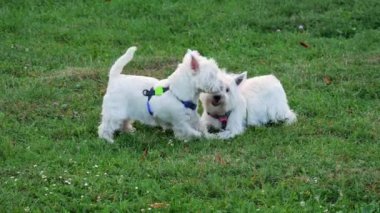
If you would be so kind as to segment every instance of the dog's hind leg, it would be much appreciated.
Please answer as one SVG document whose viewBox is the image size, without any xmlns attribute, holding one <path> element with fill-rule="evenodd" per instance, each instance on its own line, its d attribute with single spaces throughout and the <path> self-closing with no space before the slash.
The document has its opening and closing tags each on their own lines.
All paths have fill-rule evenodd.
<svg viewBox="0 0 380 213">
<path fill-rule="evenodd" d="M 128 133 L 132 133 L 136 131 L 136 129 L 132 126 L 134 125 L 132 125 L 134 121 L 132 120 L 124 120 L 123 125 L 123 130 Z"/>
<path fill-rule="evenodd" d="M 99 125 L 98 129 L 98 133 L 99 137 L 104 139 L 108 141 L 106 142 L 112 143 L 114 142 L 113 138 L 114 132 L 120 128 L 123 122 L 122 120 L 118 120 L 106 118 L 103 117 L 102 119 L 102 123 Z"/>
</svg>

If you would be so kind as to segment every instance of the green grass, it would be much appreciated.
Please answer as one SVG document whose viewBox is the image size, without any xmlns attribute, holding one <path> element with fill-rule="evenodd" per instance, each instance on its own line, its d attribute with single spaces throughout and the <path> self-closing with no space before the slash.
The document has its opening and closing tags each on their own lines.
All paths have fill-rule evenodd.
<svg viewBox="0 0 380 213">
<path fill-rule="evenodd" d="M 158 211 L 191 212 L 251 212 L 255 211 L 276 212 L 339 212 L 379 212 L 380 196 L 380 4 L 377 0 L 265 1 L 167 1 L 112 0 L 108 1 L 2 1 L 0 11 L 0 212 L 41 211 L 92 211 L 96 210 L 130 212 L 148 211 L 152 203 L 165 203 Z M 160 129 L 137 125 L 137 134 L 120 134 L 112 146 L 98 139 L 96 131 L 99 123 L 102 97 L 105 91 L 109 66 L 132 44 L 140 47 L 133 62 L 125 69 L 126 73 L 144 74 L 162 78 L 169 75 L 181 59 L 187 48 L 197 49 L 206 56 L 214 57 L 222 67 L 234 72 L 247 70 L 250 76 L 274 73 L 283 83 L 291 106 L 298 114 L 299 120 L 296 124 L 288 127 L 280 125 L 248 129 L 245 134 L 228 141 L 206 140 L 183 143 L 174 139 L 172 132 L 162 133 Z M 310 48 L 301 47 L 300 41 L 306 42 Z M 298 25 L 303 25 L 305 30 L 299 30 Z"/>
</svg>

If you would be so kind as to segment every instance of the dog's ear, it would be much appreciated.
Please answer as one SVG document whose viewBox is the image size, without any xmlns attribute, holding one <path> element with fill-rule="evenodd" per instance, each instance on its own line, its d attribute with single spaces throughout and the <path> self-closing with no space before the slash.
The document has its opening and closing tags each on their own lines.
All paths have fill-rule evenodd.
<svg viewBox="0 0 380 213">
<path fill-rule="evenodd" d="M 192 70 L 194 71 L 198 71 L 199 69 L 199 63 L 196 57 L 192 54 L 189 56 L 191 56 L 191 60 L 190 65 Z"/>
<path fill-rule="evenodd" d="M 202 55 L 198 52 L 200 51 L 195 50 L 191 52 L 193 53 L 192 54 L 197 56 L 201 56 Z"/>
<path fill-rule="evenodd" d="M 200 51 L 189 49 L 187 49 L 187 54 L 192 54 L 193 55 L 200 56 L 202 55 L 198 52 Z"/>
<path fill-rule="evenodd" d="M 240 74 L 235 77 L 235 83 L 238 85 L 240 85 L 241 82 L 247 78 L 247 72 L 246 71 Z"/>
</svg>

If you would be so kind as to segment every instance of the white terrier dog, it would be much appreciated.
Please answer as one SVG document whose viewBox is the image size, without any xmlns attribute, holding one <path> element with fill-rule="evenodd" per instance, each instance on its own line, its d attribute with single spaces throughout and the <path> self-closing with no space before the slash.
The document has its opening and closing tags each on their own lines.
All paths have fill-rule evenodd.
<svg viewBox="0 0 380 213">
<path fill-rule="evenodd" d="M 200 55 L 198 52 L 189 50 L 184 57 L 182 62 L 172 74 L 167 79 L 159 80 L 150 77 L 121 74 L 124 66 L 132 60 L 136 47 L 130 47 L 123 56 L 118 59 L 110 69 L 108 87 L 103 99 L 102 112 L 102 120 L 98 130 L 99 137 L 107 140 L 108 142 L 113 143 L 113 136 L 115 131 L 122 129 L 127 132 L 133 132 L 135 130 L 131 123 L 136 120 L 142 123 L 154 126 L 159 125 L 165 129 L 172 128 L 177 138 L 186 140 L 195 137 L 200 137 L 204 134 L 208 137 L 207 128 L 201 125 L 200 118 L 196 111 L 198 101 L 200 92 L 215 93 L 223 91 L 223 81 L 218 79 L 220 70 L 216 62 L 212 59 L 208 59 Z"/>
<path fill-rule="evenodd" d="M 271 122 L 276 123 L 280 121 L 290 124 L 296 121 L 296 115 L 289 107 L 285 92 L 279 80 L 273 75 L 266 75 L 247 79 L 247 72 L 238 75 L 234 74 L 222 73 L 224 81 L 227 86 L 223 92 L 218 94 L 208 94 L 202 93 L 200 98 L 204 110 L 200 121 L 209 128 L 222 131 L 218 133 L 218 137 L 222 139 L 228 139 L 242 133 L 247 125 L 260 126 Z"/>
</svg>

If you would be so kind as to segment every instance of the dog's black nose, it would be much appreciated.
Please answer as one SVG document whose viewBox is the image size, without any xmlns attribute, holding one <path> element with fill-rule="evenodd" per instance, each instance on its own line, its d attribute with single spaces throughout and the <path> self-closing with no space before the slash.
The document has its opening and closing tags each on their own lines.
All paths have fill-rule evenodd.
<svg viewBox="0 0 380 213">
<path fill-rule="evenodd" d="M 220 95 L 214 95 L 213 98 L 215 101 L 220 101 L 221 97 Z"/>
</svg>

